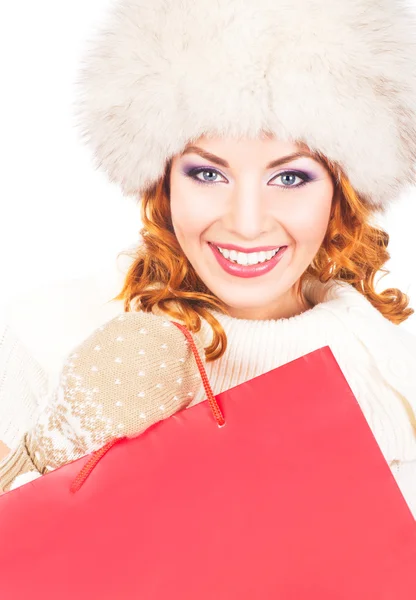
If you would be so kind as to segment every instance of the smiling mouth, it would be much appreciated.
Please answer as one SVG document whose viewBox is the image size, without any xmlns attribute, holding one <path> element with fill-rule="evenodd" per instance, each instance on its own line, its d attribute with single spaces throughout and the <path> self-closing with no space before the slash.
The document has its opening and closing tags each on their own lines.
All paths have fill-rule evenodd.
<svg viewBox="0 0 416 600">
<path fill-rule="evenodd" d="M 213 244 L 225 259 L 232 263 L 242 266 L 252 266 L 268 262 L 278 253 L 280 249 L 286 246 L 277 247 L 273 250 L 266 251 L 244 252 L 234 250 L 230 250 Z"/>
</svg>

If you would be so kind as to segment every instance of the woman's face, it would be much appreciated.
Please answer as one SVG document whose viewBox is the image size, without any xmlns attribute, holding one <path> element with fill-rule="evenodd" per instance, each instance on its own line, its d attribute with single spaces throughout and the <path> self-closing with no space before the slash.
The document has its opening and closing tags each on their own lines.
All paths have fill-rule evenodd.
<svg viewBox="0 0 416 600">
<path fill-rule="evenodd" d="M 170 179 L 172 222 L 179 244 L 198 275 L 212 293 L 225 303 L 232 317 L 252 319 L 275 319 L 293 316 L 308 308 L 308 304 L 299 303 L 295 293 L 301 276 L 317 254 L 325 235 L 330 215 L 334 188 L 331 176 L 322 164 L 310 156 L 288 158 L 294 153 L 301 151 L 301 146 L 269 137 L 242 140 L 204 136 L 173 158 Z"/>
</svg>

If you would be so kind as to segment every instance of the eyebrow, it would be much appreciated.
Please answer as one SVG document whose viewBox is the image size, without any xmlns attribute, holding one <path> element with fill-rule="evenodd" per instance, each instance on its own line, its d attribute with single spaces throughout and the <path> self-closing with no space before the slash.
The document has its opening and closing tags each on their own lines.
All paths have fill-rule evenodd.
<svg viewBox="0 0 416 600">
<path fill-rule="evenodd" d="M 229 168 L 229 163 L 223 159 L 199 147 L 195 146 L 189 146 L 181 153 L 181 157 L 189 153 L 195 153 L 206 159 L 210 161 L 226 168 Z M 266 167 L 268 169 L 274 168 L 295 159 L 302 157 L 306 157 L 313 158 L 315 161 L 316 159 L 312 153 L 306 152 L 298 152 L 282 157 L 269 163 Z"/>
</svg>

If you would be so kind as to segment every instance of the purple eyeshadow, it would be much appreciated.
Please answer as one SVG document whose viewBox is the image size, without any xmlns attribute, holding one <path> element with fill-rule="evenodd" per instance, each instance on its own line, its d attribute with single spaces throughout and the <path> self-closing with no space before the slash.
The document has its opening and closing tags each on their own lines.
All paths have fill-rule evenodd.
<svg viewBox="0 0 416 600">
<path fill-rule="evenodd" d="M 287 166 L 283 166 L 276 176 L 281 175 L 285 173 L 292 173 L 304 179 L 305 179 L 305 183 L 315 181 L 318 177 L 317 173 L 304 168 L 301 169 L 299 168 Z M 220 173 L 219 168 L 214 166 L 197 164 L 198 163 L 190 163 L 182 165 L 182 174 L 188 177 L 194 178 L 195 172 L 207 171 L 212 170 Z"/>
<path fill-rule="evenodd" d="M 306 175 L 310 180 L 311 181 L 315 180 L 317 178 L 317 174 L 311 171 L 307 170 L 303 168 L 301 169 L 292 168 L 288 168 L 284 170 L 296 172 L 300 172 Z"/>
<path fill-rule="evenodd" d="M 197 169 L 207 169 L 205 170 L 215 169 L 216 171 L 215 167 L 210 167 L 205 165 L 191 164 L 187 164 L 183 166 L 182 170 L 183 174 L 189 176 L 191 172 Z"/>
</svg>

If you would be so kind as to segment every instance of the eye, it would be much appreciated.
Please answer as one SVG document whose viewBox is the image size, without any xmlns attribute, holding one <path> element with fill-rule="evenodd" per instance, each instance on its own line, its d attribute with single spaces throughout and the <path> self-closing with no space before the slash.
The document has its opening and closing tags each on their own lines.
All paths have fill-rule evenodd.
<svg viewBox="0 0 416 600">
<path fill-rule="evenodd" d="M 217 183 L 216 177 L 221 176 L 219 172 L 214 169 L 210 168 L 196 168 L 191 170 L 186 174 L 195 181 L 204 185 L 207 184 Z M 210 177 L 202 179 L 196 176 L 200 175 L 200 174 L 204 175 L 209 173 Z"/>
<path fill-rule="evenodd" d="M 219 183 L 218 177 L 223 177 L 216 169 L 199 167 L 191 169 L 191 170 L 185 174 L 199 184 L 208 185 Z M 284 178 L 285 184 L 276 186 L 284 189 L 299 188 L 313 179 L 304 172 L 292 171 L 285 171 L 274 178 L 271 181 L 281 178 Z M 300 183 L 294 185 L 295 179 L 299 179 Z M 203 179 L 200 178 L 199 175 L 203 175 Z M 204 176 L 208 173 L 208 177 Z"/>
<path fill-rule="evenodd" d="M 277 187 L 281 187 L 283 189 L 297 188 L 301 187 L 312 180 L 306 173 L 294 171 L 286 171 L 276 176 L 273 181 L 282 177 L 284 182 L 285 180 L 285 184 Z M 301 182 L 296 185 L 293 184 L 297 177 Z"/>
</svg>

